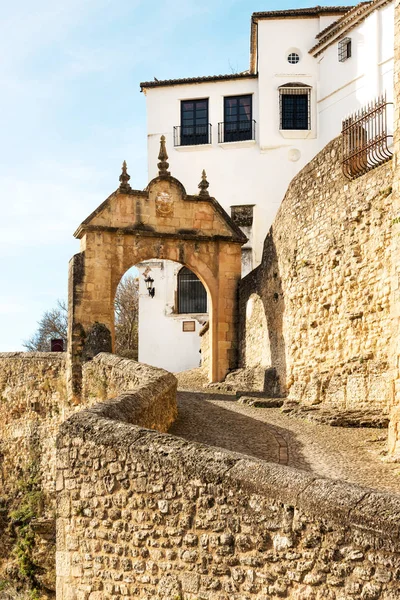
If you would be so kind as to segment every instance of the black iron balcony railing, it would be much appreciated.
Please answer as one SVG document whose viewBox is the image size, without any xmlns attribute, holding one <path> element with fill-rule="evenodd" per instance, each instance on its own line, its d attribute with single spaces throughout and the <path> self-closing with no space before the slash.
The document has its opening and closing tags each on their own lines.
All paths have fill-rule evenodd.
<svg viewBox="0 0 400 600">
<path fill-rule="evenodd" d="M 211 137 L 212 125 L 208 123 L 204 125 L 196 125 L 174 126 L 174 146 L 186 146 L 206 144 L 211 144 Z"/>
<path fill-rule="evenodd" d="M 219 143 L 242 141 L 251 140 L 255 140 L 256 120 L 242 120 L 244 121 L 224 122 L 220 122 L 218 125 L 218 139 Z"/>
<path fill-rule="evenodd" d="M 343 155 L 342 164 L 344 175 L 349 179 L 354 179 L 358 177 L 391 159 L 393 154 L 390 148 L 393 137 L 388 131 L 387 107 L 393 104 L 386 101 L 386 97 L 382 95 L 374 101 L 342 121 L 342 151 Z"/>
</svg>

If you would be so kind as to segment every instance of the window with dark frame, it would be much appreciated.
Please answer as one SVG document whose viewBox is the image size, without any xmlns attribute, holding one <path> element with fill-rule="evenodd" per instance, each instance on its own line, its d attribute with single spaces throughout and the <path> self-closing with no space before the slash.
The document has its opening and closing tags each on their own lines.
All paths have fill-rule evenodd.
<svg viewBox="0 0 400 600">
<path fill-rule="evenodd" d="M 208 99 L 200 99 L 198 100 L 189 100 L 181 101 L 181 134 L 180 145 L 197 145 L 210 143 L 208 116 Z"/>
<path fill-rule="evenodd" d="M 252 112 L 252 95 L 245 95 L 241 96 L 224 97 L 224 132 L 223 141 L 227 142 L 249 140 L 253 139 Z"/>
<path fill-rule="evenodd" d="M 351 38 L 345 38 L 341 40 L 340 40 L 338 44 L 338 56 L 339 62 L 344 62 L 351 57 L 352 44 L 351 43 Z"/>
<path fill-rule="evenodd" d="M 280 87 L 280 130 L 307 130 L 311 129 L 311 108 L 310 104 L 311 94 L 311 88 L 296 85 Z"/>
<path fill-rule="evenodd" d="M 180 314 L 207 313 L 207 292 L 199 278 L 189 269 L 183 266 L 178 273 L 178 313 Z"/>
</svg>

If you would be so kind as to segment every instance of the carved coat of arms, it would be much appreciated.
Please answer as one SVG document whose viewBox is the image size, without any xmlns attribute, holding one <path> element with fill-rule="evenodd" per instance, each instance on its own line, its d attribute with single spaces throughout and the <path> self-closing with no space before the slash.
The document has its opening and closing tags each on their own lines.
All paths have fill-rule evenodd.
<svg viewBox="0 0 400 600">
<path fill-rule="evenodd" d="M 156 197 L 156 215 L 162 217 L 172 217 L 174 213 L 174 202 L 170 195 L 166 192 L 159 192 Z"/>
</svg>

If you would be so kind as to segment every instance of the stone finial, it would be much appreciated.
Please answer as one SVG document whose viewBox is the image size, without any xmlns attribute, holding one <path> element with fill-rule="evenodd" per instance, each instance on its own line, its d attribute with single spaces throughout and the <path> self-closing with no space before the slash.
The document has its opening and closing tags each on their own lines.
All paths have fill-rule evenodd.
<svg viewBox="0 0 400 600">
<path fill-rule="evenodd" d="M 209 183 L 207 180 L 206 172 L 204 169 L 202 172 L 202 179 L 198 186 L 200 190 L 199 195 L 201 197 L 209 197 L 208 186 L 209 188 Z"/>
<path fill-rule="evenodd" d="M 122 191 L 130 191 L 131 187 L 129 183 L 130 177 L 130 176 L 127 172 L 127 164 L 125 160 L 123 162 L 122 168 L 122 172 L 119 178 L 120 184 L 119 189 Z"/>
<path fill-rule="evenodd" d="M 170 172 L 168 171 L 169 163 L 167 162 L 168 158 L 167 150 L 166 149 L 165 137 L 163 134 L 160 139 L 160 151 L 158 157 L 159 161 L 158 165 L 159 171 L 159 176 L 169 176 Z"/>
</svg>

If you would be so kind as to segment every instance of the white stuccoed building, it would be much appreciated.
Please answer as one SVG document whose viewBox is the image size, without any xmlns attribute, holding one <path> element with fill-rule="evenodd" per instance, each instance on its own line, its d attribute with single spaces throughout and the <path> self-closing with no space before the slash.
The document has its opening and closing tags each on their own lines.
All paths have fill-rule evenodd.
<svg viewBox="0 0 400 600">
<path fill-rule="evenodd" d="M 166 136 L 171 173 L 184 184 L 188 193 L 196 193 L 202 170 L 206 169 L 210 192 L 250 238 L 243 250 L 243 276 L 260 263 L 264 239 L 291 180 L 326 144 L 340 133 L 343 119 L 381 94 L 386 94 L 389 102 L 393 96 L 394 0 L 374 0 L 351 7 L 323 7 L 256 13 L 251 16 L 250 69 L 242 73 L 140 83 L 146 98 L 148 125 L 148 158 L 149 180 L 157 175 L 157 158 L 160 135 Z M 150 268 L 156 291 L 154 298 L 149 297 L 141 275 L 139 319 L 139 360 L 174 371 L 198 366 L 200 342 L 198 332 L 207 317 L 203 312 L 185 312 L 184 295 L 198 293 L 196 281 L 182 288 L 178 280 L 181 265 L 156 264 L 139 267 L 141 273 Z M 194 326 L 182 325 L 193 320 Z"/>
</svg>

